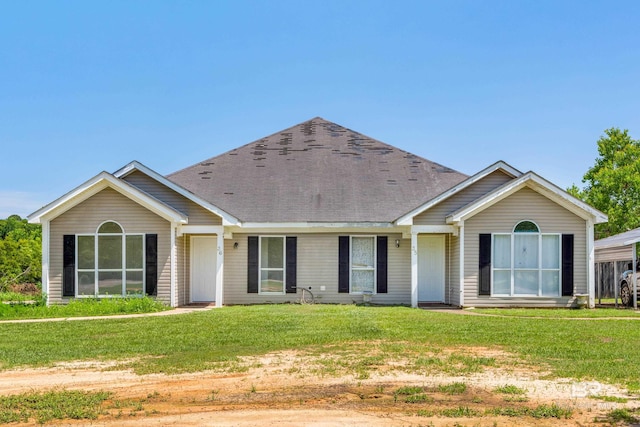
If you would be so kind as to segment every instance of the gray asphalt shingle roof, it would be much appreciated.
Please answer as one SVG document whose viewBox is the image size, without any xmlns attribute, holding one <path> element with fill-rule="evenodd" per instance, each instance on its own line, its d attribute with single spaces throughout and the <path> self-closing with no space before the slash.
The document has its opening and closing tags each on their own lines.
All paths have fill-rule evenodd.
<svg viewBox="0 0 640 427">
<path fill-rule="evenodd" d="M 376 140 L 321 118 L 317 117 L 171 174 L 167 178 L 245 222 L 390 222 L 464 180 L 467 176 L 456 171 Z"/>
</svg>

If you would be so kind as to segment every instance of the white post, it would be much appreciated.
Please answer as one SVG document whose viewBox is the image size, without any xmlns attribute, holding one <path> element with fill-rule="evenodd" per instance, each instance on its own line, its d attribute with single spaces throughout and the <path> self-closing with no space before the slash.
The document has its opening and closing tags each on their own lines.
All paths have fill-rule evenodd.
<svg viewBox="0 0 640 427">
<path fill-rule="evenodd" d="M 464 253 L 465 249 L 464 228 L 464 223 L 461 221 L 459 229 L 459 248 L 460 252 L 459 261 L 460 262 L 459 269 L 460 280 L 459 299 L 459 306 L 464 308 L 464 292 L 465 274 L 465 270 L 464 266 L 465 260 Z"/>
<path fill-rule="evenodd" d="M 411 233 L 411 304 L 413 308 L 418 307 L 418 238 L 417 240 L 418 234 L 412 230 Z"/>
<path fill-rule="evenodd" d="M 216 307 L 223 307 L 223 280 L 224 274 L 223 270 L 224 266 L 224 258 L 225 254 L 224 247 L 224 232 L 217 232 L 217 254 L 216 258 L 217 262 L 216 275 L 216 284 L 215 299 Z"/>
<path fill-rule="evenodd" d="M 588 295 L 588 308 L 595 308 L 595 265 L 594 267 L 595 260 L 594 237 L 594 226 L 593 221 L 589 219 L 586 224 L 587 238 L 587 273 Z"/>
<path fill-rule="evenodd" d="M 613 261 L 613 271 L 614 275 L 613 282 L 614 293 L 615 301 L 615 306 L 617 309 L 618 303 L 618 287 L 617 282 L 618 278 L 617 267 L 617 261 Z"/>
<path fill-rule="evenodd" d="M 633 244 L 633 305 L 634 309 L 637 309 L 637 248 L 637 244 L 635 241 Z"/>
<path fill-rule="evenodd" d="M 170 229 L 170 290 L 170 306 L 175 308 L 176 304 L 175 298 L 176 290 L 176 256 L 177 258 L 176 240 L 177 224 L 172 221 Z"/>
<path fill-rule="evenodd" d="M 50 298 L 49 287 L 49 257 L 50 235 L 50 222 L 47 220 L 43 220 L 42 223 L 42 284 L 42 290 L 46 295 L 46 304 L 49 305 Z"/>
</svg>

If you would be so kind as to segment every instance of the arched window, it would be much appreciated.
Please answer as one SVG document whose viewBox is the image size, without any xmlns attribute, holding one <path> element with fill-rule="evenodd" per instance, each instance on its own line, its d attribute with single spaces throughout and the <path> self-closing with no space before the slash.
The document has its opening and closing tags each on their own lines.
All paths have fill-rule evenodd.
<svg viewBox="0 0 640 427">
<path fill-rule="evenodd" d="M 514 228 L 514 233 L 538 233 L 540 232 L 538 227 L 534 222 L 526 220 L 527 221 L 522 221 L 517 224 Z"/>
<path fill-rule="evenodd" d="M 98 227 L 97 233 L 102 234 L 116 233 L 117 234 L 123 234 L 124 232 L 122 228 L 118 223 L 111 221 L 106 221 Z"/>
<path fill-rule="evenodd" d="M 513 233 L 493 233 L 492 295 L 501 296 L 559 296 L 561 280 L 560 275 L 560 234 L 550 233 L 542 233 L 539 226 L 531 220 L 525 220 L 517 223 L 513 229 Z"/>
<path fill-rule="evenodd" d="M 121 225 L 113 221 L 106 221 L 97 227 L 95 234 L 77 235 L 77 296 L 128 296 L 144 294 L 144 241 L 143 234 L 127 234 Z"/>
</svg>

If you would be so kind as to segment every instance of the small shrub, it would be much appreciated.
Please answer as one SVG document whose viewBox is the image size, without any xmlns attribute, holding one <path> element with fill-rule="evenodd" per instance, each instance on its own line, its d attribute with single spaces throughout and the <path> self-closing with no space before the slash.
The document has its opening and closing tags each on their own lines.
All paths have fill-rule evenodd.
<svg viewBox="0 0 640 427">
<path fill-rule="evenodd" d="M 407 396 L 404 401 L 407 403 L 420 403 L 433 402 L 434 399 L 427 395 L 423 393 L 419 394 L 415 394 Z"/>
<path fill-rule="evenodd" d="M 495 387 L 494 392 L 502 394 L 515 395 L 521 395 L 526 394 L 526 390 L 513 385 L 505 385 L 503 386 Z"/>
<path fill-rule="evenodd" d="M 424 388 L 415 386 L 407 386 L 397 389 L 395 393 L 395 394 L 400 395 L 412 395 L 422 393 L 424 392 Z"/>
<path fill-rule="evenodd" d="M 25 393 L 17 395 L 5 396 L 0 397 L 0 422 L 27 422 L 34 419 L 39 425 L 55 419 L 74 419 L 78 420 L 87 419 L 95 419 L 103 412 L 102 403 L 108 399 L 111 394 L 107 392 L 92 392 L 63 390 L 61 391 L 52 391 L 41 393 Z"/>
<path fill-rule="evenodd" d="M 589 398 L 594 399 L 601 400 L 606 402 L 621 403 L 627 403 L 629 399 L 615 396 L 597 395 L 590 395 Z"/>
<path fill-rule="evenodd" d="M 550 405 L 541 405 L 529 411 L 529 415 L 535 418 L 555 418 L 560 419 L 565 418 L 570 418 L 573 412 L 571 409 L 566 408 L 562 408 L 555 404 Z"/>
<path fill-rule="evenodd" d="M 453 418 L 464 417 L 474 417 L 482 415 L 481 412 L 465 406 L 460 406 L 456 408 L 445 409 L 439 412 L 441 416 Z"/>
<path fill-rule="evenodd" d="M 621 422 L 628 423 L 636 423 L 640 421 L 640 418 L 636 417 L 629 409 L 624 408 L 618 409 L 612 411 L 607 414 L 607 420 L 613 423 L 617 423 Z"/>
<path fill-rule="evenodd" d="M 444 393 L 452 395 L 461 394 L 463 394 L 467 389 L 467 385 L 464 383 L 459 382 L 455 382 L 455 383 L 446 384 L 442 384 L 438 386 L 438 391 Z"/>
</svg>

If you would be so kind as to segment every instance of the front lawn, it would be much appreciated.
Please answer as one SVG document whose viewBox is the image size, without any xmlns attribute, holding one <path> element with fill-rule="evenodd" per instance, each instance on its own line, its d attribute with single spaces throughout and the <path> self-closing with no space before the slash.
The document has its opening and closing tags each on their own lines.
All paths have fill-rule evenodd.
<svg viewBox="0 0 640 427">
<path fill-rule="evenodd" d="M 640 312 L 629 308 L 619 308 L 576 309 L 554 309 L 512 308 L 486 308 L 470 310 L 472 313 L 485 314 L 514 317 L 526 317 L 557 318 L 572 318 L 577 319 L 586 318 L 636 318 L 640 319 Z"/>
<path fill-rule="evenodd" d="M 43 297 L 32 301 L 22 295 L 23 299 L 15 297 L 6 301 L 0 300 L 0 320 L 58 318 L 92 316 L 98 316 L 157 312 L 169 309 L 169 307 L 160 302 L 148 297 L 93 299 L 95 298 L 79 299 L 73 299 L 68 304 L 46 306 Z"/>
<path fill-rule="evenodd" d="M 80 360 L 116 360 L 140 373 L 159 372 L 170 373 L 216 369 L 238 363 L 238 356 L 255 356 L 277 351 L 297 350 L 317 354 L 346 354 L 359 360 L 358 369 L 379 366 L 403 358 L 416 361 L 414 370 L 437 362 L 471 367 L 493 365 L 493 360 L 473 356 L 470 348 L 485 348 L 508 351 L 516 357 L 497 363 L 534 364 L 550 371 L 553 376 L 597 380 L 625 385 L 634 390 L 640 389 L 640 363 L 635 363 L 640 345 L 640 322 L 627 320 L 596 319 L 587 321 L 463 315 L 398 307 L 371 307 L 328 305 L 258 305 L 227 307 L 218 310 L 182 315 L 138 318 L 0 325 L 0 368 L 50 365 L 56 362 Z M 439 352 L 450 355 L 445 359 L 431 357 Z"/>
</svg>

